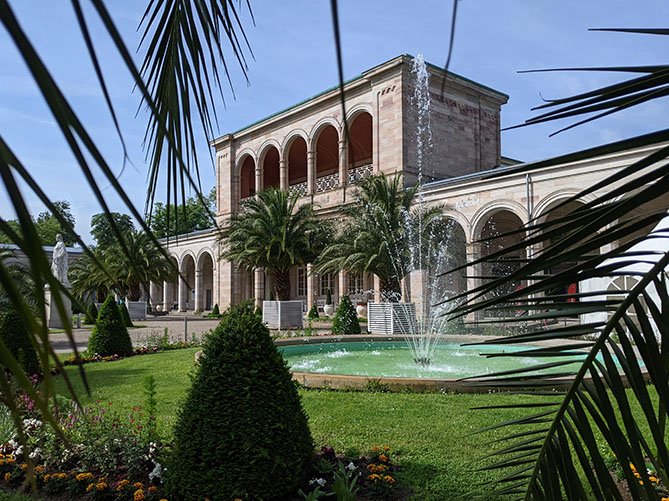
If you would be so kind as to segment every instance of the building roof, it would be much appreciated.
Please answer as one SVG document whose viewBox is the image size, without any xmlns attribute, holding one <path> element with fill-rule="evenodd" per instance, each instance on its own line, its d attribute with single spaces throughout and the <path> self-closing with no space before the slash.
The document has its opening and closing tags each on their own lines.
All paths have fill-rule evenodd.
<svg viewBox="0 0 669 501">
<path fill-rule="evenodd" d="M 13 244 L 0 244 L 0 249 L 7 249 L 15 251 L 21 251 L 20 246 Z M 80 247 L 66 247 L 68 254 L 81 254 L 85 251 Z M 45 253 L 52 253 L 55 246 L 43 246 L 42 248 Z"/>
</svg>

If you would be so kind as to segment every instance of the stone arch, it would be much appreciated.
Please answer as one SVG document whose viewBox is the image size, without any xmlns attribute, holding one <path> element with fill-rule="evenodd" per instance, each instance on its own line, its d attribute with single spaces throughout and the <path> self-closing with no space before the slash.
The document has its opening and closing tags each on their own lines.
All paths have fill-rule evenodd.
<svg viewBox="0 0 669 501">
<path fill-rule="evenodd" d="M 576 189 L 562 189 L 551 193 L 539 201 L 533 209 L 532 217 L 540 221 L 542 217 L 545 217 L 546 213 L 549 211 L 559 203 L 578 194 L 580 190 Z M 581 203 L 586 203 L 594 199 L 595 195 L 588 195 L 585 197 L 577 199 Z"/>
<path fill-rule="evenodd" d="M 315 179 L 337 173 L 339 166 L 339 142 L 340 138 L 339 129 L 331 124 L 324 124 L 318 131 L 317 135 L 314 136 L 314 151 L 316 152 L 315 163 Z"/>
<path fill-rule="evenodd" d="M 241 157 L 237 168 L 239 192 L 239 200 L 247 198 L 255 194 L 256 190 L 255 182 L 256 178 L 255 176 L 256 162 L 254 157 L 251 153 L 246 153 Z"/>
<path fill-rule="evenodd" d="M 250 156 L 255 164 L 258 158 L 255 151 L 247 147 L 236 153 L 235 159 L 236 157 L 235 172 L 238 176 L 239 175 L 242 164 L 245 159 L 245 157 Z"/>
<path fill-rule="evenodd" d="M 307 158 L 308 152 L 308 146 L 307 138 L 299 132 L 295 132 L 285 144 L 284 148 L 284 157 L 287 161 L 287 183 L 288 187 L 307 182 L 308 174 L 308 162 Z M 306 183 L 304 186 L 304 194 L 306 194 Z"/>
<path fill-rule="evenodd" d="M 214 272 L 215 264 L 213 252 L 208 248 L 202 248 L 198 254 L 197 261 L 197 272 L 199 275 L 195 282 L 195 309 L 201 311 L 209 311 L 213 308 L 214 294 Z"/>
<path fill-rule="evenodd" d="M 352 114 L 349 120 L 349 140 L 347 146 L 347 164 L 349 170 L 368 165 L 373 163 L 373 116 L 371 112 L 360 108 L 356 113 Z"/>
<path fill-rule="evenodd" d="M 373 116 L 373 109 L 372 105 L 364 103 L 356 105 L 347 111 L 346 119 L 349 126 L 353 120 L 361 113 L 365 112 Z"/>
<path fill-rule="evenodd" d="M 327 126 L 333 126 L 338 133 L 339 137 L 342 137 L 340 132 L 342 127 L 340 123 L 331 117 L 325 117 L 321 119 L 313 126 L 307 142 L 308 149 L 311 151 L 315 151 L 317 141 L 319 136 L 322 132 Z"/>
<path fill-rule="evenodd" d="M 498 200 L 487 204 L 486 204 L 477 210 L 471 220 L 471 224 L 470 228 L 471 234 L 470 241 L 474 242 L 480 239 L 482 228 L 488 218 L 498 211 L 505 210 L 515 214 L 522 222 L 527 221 L 527 209 L 517 202 L 512 200 Z"/>
<path fill-rule="evenodd" d="M 261 147 L 257 165 L 262 171 L 262 184 L 261 189 L 265 189 L 271 187 L 280 187 L 280 172 L 281 148 L 277 140 L 269 139 Z"/>
<path fill-rule="evenodd" d="M 179 271 L 183 273 L 185 265 L 188 264 L 187 258 L 188 260 L 188 258 L 192 259 L 193 264 L 197 263 L 197 258 L 194 252 L 190 250 L 184 250 L 179 257 Z"/>
<path fill-rule="evenodd" d="M 299 138 L 303 139 L 308 146 L 309 142 L 309 136 L 304 129 L 299 128 L 289 132 L 285 137 L 281 145 L 281 151 L 285 160 L 287 157 L 288 151 L 290 147 L 292 142 Z"/>
<path fill-rule="evenodd" d="M 181 311 L 193 310 L 195 307 L 195 296 L 194 292 L 196 267 L 196 256 L 192 251 L 187 250 L 181 255 L 180 268 L 181 275 L 180 280 L 180 286 L 179 309 Z"/>
<path fill-rule="evenodd" d="M 471 243 L 471 226 L 470 222 L 466 216 L 461 212 L 457 210 L 448 208 L 442 211 L 442 217 L 454 220 L 463 230 L 465 233 L 466 242 L 467 244 Z"/>
</svg>

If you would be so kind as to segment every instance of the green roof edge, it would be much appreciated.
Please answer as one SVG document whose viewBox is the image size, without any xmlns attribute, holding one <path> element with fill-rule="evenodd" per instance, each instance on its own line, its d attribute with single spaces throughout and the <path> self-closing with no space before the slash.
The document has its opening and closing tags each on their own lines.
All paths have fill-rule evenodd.
<svg viewBox="0 0 669 501">
<path fill-rule="evenodd" d="M 269 115 L 243 127 L 229 134 L 235 135 L 258 124 L 263 122 L 288 111 L 325 94 L 339 88 L 339 83 L 329 88 L 290 106 Z M 488 90 L 499 95 L 509 98 L 510 97 L 506 94 L 455 73 L 449 70 L 447 73 L 466 81 Z M 405 56 L 414 59 L 414 55 L 403 53 L 364 71 L 366 73 L 386 64 L 400 57 Z M 344 81 L 344 86 L 363 77 L 363 73 Z M 443 68 L 426 61 L 427 66 L 444 72 Z M 225 134 L 213 140 L 215 141 L 228 134 Z"/>
</svg>

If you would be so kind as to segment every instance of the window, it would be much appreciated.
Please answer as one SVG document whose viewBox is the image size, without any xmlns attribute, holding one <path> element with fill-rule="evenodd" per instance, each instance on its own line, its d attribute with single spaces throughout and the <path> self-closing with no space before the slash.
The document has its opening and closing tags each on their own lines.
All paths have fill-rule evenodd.
<svg viewBox="0 0 669 501">
<path fill-rule="evenodd" d="M 348 273 L 348 295 L 355 295 L 362 294 L 364 290 L 363 276 L 362 273 Z"/>
<path fill-rule="evenodd" d="M 331 293 L 334 293 L 333 284 L 333 277 L 332 273 L 328 273 L 319 276 L 319 295 L 323 296 L 327 296 L 327 289 L 330 289 Z"/>
<path fill-rule="evenodd" d="M 306 268 L 297 268 L 297 296 L 307 296 L 307 272 Z"/>
</svg>

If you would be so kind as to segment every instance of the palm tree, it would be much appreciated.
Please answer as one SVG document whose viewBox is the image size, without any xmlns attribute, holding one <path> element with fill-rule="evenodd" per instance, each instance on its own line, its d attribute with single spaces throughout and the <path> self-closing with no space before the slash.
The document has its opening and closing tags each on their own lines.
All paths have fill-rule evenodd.
<svg viewBox="0 0 669 501">
<path fill-rule="evenodd" d="M 486 309 L 527 311 L 521 322 L 535 325 L 528 332 L 493 342 L 497 344 L 526 344 L 541 340 L 554 342 L 551 348 L 529 348 L 516 353 L 525 357 L 542 357 L 543 364 L 476 378 L 473 383 L 535 394 L 536 402 L 501 407 L 518 407 L 531 414 L 497 426 L 512 428 L 494 456 L 498 461 L 487 468 L 506 472 L 503 477 L 484 486 L 487 493 L 496 498 L 505 495 L 526 499 L 622 499 L 605 460 L 605 455 L 616 458 L 633 499 L 660 499 L 646 468 L 647 462 L 665 487 L 669 485 L 669 447 L 667 436 L 669 401 L 669 219 L 667 212 L 669 205 L 669 129 L 541 162 L 522 165 L 517 172 L 584 159 L 653 144 L 657 147 L 643 159 L 625 166 L 615 174 L 556 206 L 554 212 L 575 201 L 589 200 L 571 212 L 547 222 L 531 221 L 521 231 L 528 237 L 522 242 L 468 265 L 511 259 L 523 247 L 543 248 L 539 254 L 502 278 L 488 279 L 482 286 L 470 291 L 470 302 L 455 310 L 461 315 Z M 526 124 L 596 113 L 570 127 L 669 93 L 669 65 L 639 67 L 607 68 L 603 70 L 638 74 L 630 79 L 582 94 L 546 103 L 538 108 L 546 111 Z M 592 283 L 592 279 L 621 284 L 612 294 L 609 286 L 572 294 L 556 293 L 571 284 Z M 506 282 L 526 281 L 527 287 L 497 296 L 490 293 Z M 623 30 L 638 33 L 668 35 L 669 30 Z M 643 418 L 631 419 L 632 408 L 641 408 Z M 597 313 L 602 320 L 588 322 L 583 315 Z M 552 321 L 572 318 L 574 323 L 556 324 Z M 554 359 L 570 355 L 581 355 L 577 360 Z M 514 356 L 501 349 L 497 356 Z M 559 392 L 546 391 L 555 386 L 562 386 Z M 509 314 L 506 322 L 520 321 Z M 537 374 L 538 367 L 550 371 Z M 545 270 L 562 270 L 553 274 Z"/>
<path fill-rule="evenodd" d="M 289 270 L 296 266 L 303 266 L 315 259 L 323 241 L 323 225 L 317 220 L 312 202 L 297 206 L 298 194 L 271 188 L 260 192 L 254 197 L 245 202 L 241 210 L 231 216 L 222 236 L 223 257 L 239 266 L 250 270 L 263 268 L 274 277 L 274 292 L 279 301 L 290 300 L 290 279 Z"/>
<path fill-rule="evenodd" d="M 34 282 L 30 273 L 30 270 L 17 261 L 15 253 L 12 249 L 0 246 L 0 263 L 4 263 L 7 271 L 11 279 L 21 295 L 25 298 L 28 305 L 32 308 L 36 308 L 37 304 L 37 299 L 34 292 Z M 1 316 L 13 310 L 13 306 L 6 290 L 0 282 L 0 316 Z"/>
<path fill-rule="evenodd" d="M 103 303 L 112 287 L 113 281 L 111 274 L 106 273 L 99 267 L 91 256 L 92 255 L 100 262 L 105 262 L 105 257 L 103 252 L 99 247 L 91 246 L 90 252 L 83 255 L 71 264 L 68 274 L 69 281 L 72 286 L 74 295 L 81 301 L 85 303 L 87 298 L 93 296 L 97 302 Z"/>
<path fill-rule="evenodd" d="M 434 205 L 429 207 L 419 204 L 417 208 L 413 207 L 420 185 L 404 189 L 402 175 L 389 176 L 379 174 L 362 180 L 352 202 L 341 210 L 344 220 L 339 227 L 339 233 L 320 255 L 314 272 L 321 273 L 344 271 L 376 274 L 380 280 L 380 291 L 383 297 L 391 301 L 398 301 L 401 296 L 401 280 L 413 270 L 421 268 L 429 249 L 430 236 L 439 222 L 443 207 Z"/>
</svg>

